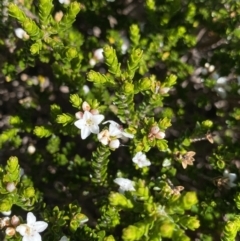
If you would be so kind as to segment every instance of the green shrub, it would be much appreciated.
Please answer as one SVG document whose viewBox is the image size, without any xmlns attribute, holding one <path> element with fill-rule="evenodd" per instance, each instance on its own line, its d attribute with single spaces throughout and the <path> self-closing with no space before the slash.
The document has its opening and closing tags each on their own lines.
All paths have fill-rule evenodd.
<svg viewBox="0 0 240 241">
<path fill-rule="evenodd" d="M 239 99 L 240 89 L 240 53 L 238 45 L 240 38 L 239 22 L 240 2 L 233 0 L 205 1 L 201 0 L 148 0 L 144 1 L 90 0 L 2 0 L 0 4 L 0 107 L 0 159 L 0 239 L 6 241 L 68 241 L 121 241 L 152 241 L 169 240 L 178 241 L 199 240 L 208 241 L 212 240 L 233 241 L 239 239 L 240 221 L 239 161 L 240 117 Z"/>
</svg>

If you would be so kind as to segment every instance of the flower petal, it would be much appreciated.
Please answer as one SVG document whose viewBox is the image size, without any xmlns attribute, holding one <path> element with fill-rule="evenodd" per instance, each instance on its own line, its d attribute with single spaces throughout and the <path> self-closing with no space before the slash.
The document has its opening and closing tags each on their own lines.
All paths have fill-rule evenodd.
<svg viewBox="0 0 240 241">
<path fill-rule="evenodd" d="M 113 140 L 111 140 L 109 144 L 109 147 L 113 149 L 117 149 L 120 145 L 120 141 L 117 139 Z"/>
<path fill-rule="evenodd" d="M 24 236 L 22 240 L 23 241 L 33 241 L 34 239 L 34 235 L 33 237 L 31 236 Z"/>
<path fill-rule="evenodd" d="M 28 227 L 26 224 L 22 224 L 18 226 L 17 225 L 16 231 L 18 232 L 23 236 L 25 236 L 26 232 L 26 231 Z"/>
<path fill-rule="evenodd" d="M 75 120 L 74 124 L 77 128 L 81 129 L 85 128 L 86 124 L 86 121 L 83 119 L 81 119 L 76 121 Z"/>
<path fill-rule="evenodd" d="M 27 224 L 30 225 L 35 223 L 36 222 L 36 218 L 34 214 L 32 212 L 28 212 L 27 215 Z"/>
<path fill-rule="evenodd" d="M 98 115 L 94 115 L 93 114 L 92 119 L 96 125 L 100 124 L 103 120 L 105 118 L 104 115 L 96 114 Z"/>
<path fill-rule="evenodd" d="M 83 118 L 83 119 L 88 120 L 86 119 L 91 119 L 93 115 L 91 115 L 93 114 L 88 111 L 84 111 Z"/>
<path fill-rule="evenodd" d="M 42 241 L 41 235 L 37 232 L 35 232 L 32 237 L 31 235 L 29 241 Z"/>
<path fill-rule="evenodd" d="M 43 221 L 37 221 L 37 222 L 33 224 L 33 228 L 36 232 L 40 233 L 38 232 L 42 232 L 48 227 L 48 223 L 47 223 Z"/>
<path fill-rule="evenodd" d="M 93 125 L 89 127 L 90 132 L 96 134 L 100 133 L 99 132 L 99 126 L 97 125 Z"/>
<path fill-rule="evenodd" d="M 110 120 L 108 121 L 103 122 L 103 124 L 109 123 L 116 126 L 117 128 L 119 125 L 117 122 Z"/>
<path fill-rule="evenodd" d="M 82 139 L 86 139 L 91 133 L 92 132 L 88 129 L 90 128 L 84 127 L 86 128 L 81 129 L 81 137 Z"/>
<path fill-rule="evenodd" d="M 131 140 L 134 136 L 134 135 L 126 132 L 122 132 L 122 134 L 124 137 L 131 138 Z"/>
<path fill-rule="evenodd" d="M 134 182 L 128 179 L 124 178 L 117 178 L 113 181 L 121 187 L 119 189 L 124 192 L 125 191 L 135 191 L 135 189 L 133 185 L 134 185 Z"/>
</svg>

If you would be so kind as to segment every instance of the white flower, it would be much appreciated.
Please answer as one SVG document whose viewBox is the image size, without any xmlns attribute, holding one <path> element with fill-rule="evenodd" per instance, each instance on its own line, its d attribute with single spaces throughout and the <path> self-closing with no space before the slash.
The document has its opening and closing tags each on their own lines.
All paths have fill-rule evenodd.
<svg viewBox="0 0 240 241">
<path fill-rule="evenodd" d="M 119 192 L 124 193 L 122 192 L 129 191 L 135 191 L 134 184 L 134 182 L 128 179 L 124 178 L 117 178 L 113 181 L 120 186 L 119 188 Z"/>
<path fill-rule="evenodd" d="M 109 121 L 104 122 L 103 124 L 110 123 L 109 128 L 109 130 L 110 136 L 114 136 L 118 138 L 122 138 L 126 137 L 128 138 L 132 138 L 135 136 L 131 134 L 124 131 L 121 125 L 120 125 L 114 121 L 109 120 Z"/>
<path fill-rule="evenodd" d="M 137 164 L 138 167 L 141 168 L 148 166 L 152 165 L 151 164 L 151 163 L 147 158 L 145 154 L 141 152 L 139 152 L 133 157 L 132 161 Z"/>
<path fill-rule="evenodd" d="M 83 90 L 84 94 L 88 94 L 90 91 L 90 89 L 88 85 L 84 85 L 83 88 Z"/>
<path fill-rule="evenodd" d="M 229 173 L 229 172 L 228 170 L 224 170 L 223 177 L 228 179 L 228 187 L 231 188 L 236 186 L 237 185 L 233 182 L 236 180 L 237 176 L 235 173 Z"/>
<path fill-rule="evenodd" d="M 123 131 L 123 129 L 119 124 L 115 122 L 110 120 L 103 123 L 103 124 L 110 123 L 109 128 L 109 130 L 104 130 L 98 134 L 98 140 L 104 145 L 110 145 L 108 146 L 112 149 L 115 149 L 119 147 L 120 145 L 120 140 L 119 142 L 118 138 L 123 138 L 127 137 L 129 138 L 133 138 L 133 135 Z"/>
<path fill-rule="evenodd" d="M 21 28 L 16 28 L 14 31 L 16 36 L 21 39 L 27 39 L 29 37 L 27 33 Z"/>
<path fill-rule="evenodd" d="M 99 61 L 102 61 L 104 58 L 103 52 L 103 48 L 98 48 L 100 49 L 96 49 L 93 54 L 94 58 Z"/>
<path fill-rule="evenodd" d="M 101 131 L 98 135 L 98 139 L 102 144 L 106 146 L 106 145 L 110 145 L 108 146 L 113 149 L 117 149 L 120 145 L 120 141 L 114 137 L 111 137 L 109 131 L 110 130 L 105 130 Z"/>
<path fill-rule="evenodd" d="M 22 224 L 18 226 L 17 225 L 16 231 L 20 233 L 23 237 L 22 241 L 41 241 L 42 239 L 39 233 L 44 231 L 47 227 L 48 225 L 46 222 L 42 221 L 36 221 L 36 218 L 32 212 L 28 212 L 27 215 L 27 224 Z"/>
<path fill-rule="evenodd" d="M 104 117 L 103 115 L 99 115 L 99 114 L 94 115 L 88 111 L 85 111 L 82 117 L 82 119 L 76 120 L 74 124 L 77 128 L 81 129 L 81 137 L 82 139 L 86 139 L 91 133 L 98 134 L 99 132 L 99 127 L 98 125 L 103 121 Z"/>
</svg>

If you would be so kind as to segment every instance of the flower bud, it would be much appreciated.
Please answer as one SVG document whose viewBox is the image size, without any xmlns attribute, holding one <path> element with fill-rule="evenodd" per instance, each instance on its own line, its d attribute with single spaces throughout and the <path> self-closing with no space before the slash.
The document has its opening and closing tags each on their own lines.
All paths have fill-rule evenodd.
<svg viewBox="0 0 240 241">
<path fill-rule="evenodd" d="M 158 91 L 162 94 L 167 94 L 169 92 L 170 88 L 168 87 L 164 87 L 160 88 L 160 91 Z"/>
<path fill-rule="evenodd" d="M 95 109 L 92 109 L 90 112 L 94 115 L 100 114 L 99 113 L 99 111 Z"/>
<path fill-rule="evenodd" d="M 159 131 L 155 136 L 156 139 L 164 139 L 165 137 L 165 133 L 161 131 Z"/>
<path fill-rule="evenodd" d="M 97 137 L 98 137 L 98 139 L 102 144 L 106 146 L 107 145 L 108 145 L 110 137 L 109 131 L 108 130 L 104 130 L 100 132 Z"/>
<path fill-rule="evenodd" d="M 109 144 L 109 146 L 110 148 L 115 150 L 116 149 L 120 146 L 120 141 L 117 139 L 113 140 L 111 140 Z"/>
<path fill-rule="evenodd" d="M 75 113 L 75 117 L 78 119 L 82 119 L 83 117 L 83 112 L 80 111 Z"/>
<path fill-rule="evenodd" d="M 15 235 L 16 231 L 15 228 L 11 227 L 8 227 L 5 231 L 5 232 L 7 236 L 11 236 L 11 237 Z"/>
<path fill-rule="evenodd" d="M 150 131 L 150 133 L 153 133 L 151 134 L 156 135 L 160 130 L 158 126 L 153 126 Z"/>
<path fill-rule="evenodd" d="M 90 105 L 85 101 L 84 101 L 82 105 L 82 109 L 85 111 L 90 111 L 91 109 Z"/>
<path fill-rule="evenodd" d="M 11 224 L 15 227 L 19 225 L 20 223 L 20 221 L 19 216 L 18 218 L 15 214 L 14 216 L 12 216 L 11 220 Z"/>
<path fill-rule="evenodd" d="M 27 152 L 30 154 L 34 154 L 36 150 L 35 146 L 31 144 L 30 144 L 27 149 Z"/>
<path fill-rule="evenodd" d="M 8 217 L 3 217 L 5 218 L 1 218 L 0 221 L 0 229 L 4 228 L 5 227 L 10 225 L 10 218 Z"/>
<path fill-rule="evenodd" d="M 60 22 L 63 16 L 63 12 L 62 11 L 58 11 L 57 13 L 56 11 L 54 18 L 56 22 Z"/>
<path fill-rule="evenodd" d="M 15 184 L 13 182 L 9 182 L 8 184 L 7 182 L 6 188 L 8 192 L 13 192 L 16 188 Z"/>
</svg>

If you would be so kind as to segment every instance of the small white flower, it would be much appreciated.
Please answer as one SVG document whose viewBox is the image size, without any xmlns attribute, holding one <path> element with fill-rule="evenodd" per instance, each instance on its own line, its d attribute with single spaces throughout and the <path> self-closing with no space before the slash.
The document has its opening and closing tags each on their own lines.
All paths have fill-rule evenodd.
<svg viewBox="0 0 240 241">
<path fill-rule="evenodd" d="M 238 186 L 233 182 L 236 180 L 237 176 L 235 173 L 229 173 L 229 172 L 228 170 L 224 170 L 223 177 L 228 179 L 228 187 L 230 188 Z"/>
<path fill-rule="evenodd" d="M 107 146 L 108 144 L 111 149 L 117 149 L 120 145 L 120 141 L 114 137 L 110 136 L 110 134 L 109 130 L 105 130 L 101 131 L 98 135 L 98 139 L 102 144 L 106 146 L 106 144 Z"/>
<path fill-rule="evenodd" d="M 123 131 L 123 128 L 117 123 L 113 121 L 107 121 L 102 124 L 110 123 L 109 128 L 109 130 L 105 130 L 101 131 L 98 135 L 98 140 L 104 145 L 110 145 L 108 146 L 112 149 L 116 149 L 120 146 L 120 142 L 118 139 L 118 138 L 122 138 L 122 139 L 126 137 L 131 138 L 133 138 L 133 135 Z"/>
<path fill-rule="evenodd" d="M 82 139 L 86 139 L 91 133 L 98 134 L 99 132 L 99 127 L 98 125 L 103 121 L 104 117 L 103 115 L 99 115 L 99 114 L 94 115 L 90 112 L 89 111 L 85 111 L 82 117 L 82 119 L 76 120 L 74 124 L 77 128 L 81 129 L 81 137 Z"/>
<path fill-rule="evenodd" d="M 100 49 L 96 49 L 93 54 L 94 58 L 95 59 L 99 61 L 102 61 L 104 58 L 103 52 L 103 48 L 98 48 Z"/>
<path fill-rule="evenodd" d="M 42 239 L 39 233 L 44 231 L 47 227 L 48 225 L 46 222 L 42 221 L 36 221 L 36 218 L 32 212 L 28 212 L 27 215 L 27 224 L 22 224 L 18 226 L 17 225 L 16 231 L 20 233 L 23 237 L 22 241 L 41 241 Z"/>
<path fill-rule="evenodd" d="M 84 85 L 83 88 L 83 90 L 84 94 L 88 94 L 90 91 L 90 89 L 88 85 Z"/>
<path fill-rule="evenodd" d="M 131 134 L 124 131 L 121 125 L 120 125 L 114 121 L 109 120 L 109 121 L 104 122 L 103 124 L 110 123 L 109 128 L 109 130 L 110 136 L 114 136 L 118 138 L 122 138 L 126 137 L 128 138 L 132 138 L 135 136 Z"/>
<path fill-rule="evenodd" d="M 28 38 L 28 34 L 21 28 L 16 28 L 14 31 L 16 36 L 20 39 L 27 39 Z"/>
<path fill-rule="evenodd" d="M 151 164 L 151 163 L 147 158 L 145 154 L 141 152 L 139 152 L 133 157 L 132 161 L 136 164 L 137 164 L 138 167 L 141 168 L 148 166 L 152 165 Z"/>
<path fill-rule="evenodd" d="M 27 152 L 30 154 L 34 154 L 36 150 L 35 146 L 31 144 L 30 144 L 27 149 Z"/>
<path fill-rule="evenodd" d="M 68 241 L 68 238 L 66 236 L 62 236 L 60 240 L 58 241 Z"/>
<path fill-rule="evenodd" d="M 113 181 L 120 186 L 119 188 L 119 192 L 124 193 L 126 191 L 135 191 L 134 184 L 134 182 L 128 179 L 124 178 L 117 178 Z"/>
<path fill-rule="evenodd" d="M 96 60 L 92 58 L 89 60 L 89 63 L 93 68 L 96 64 Z"/>
</svg>

